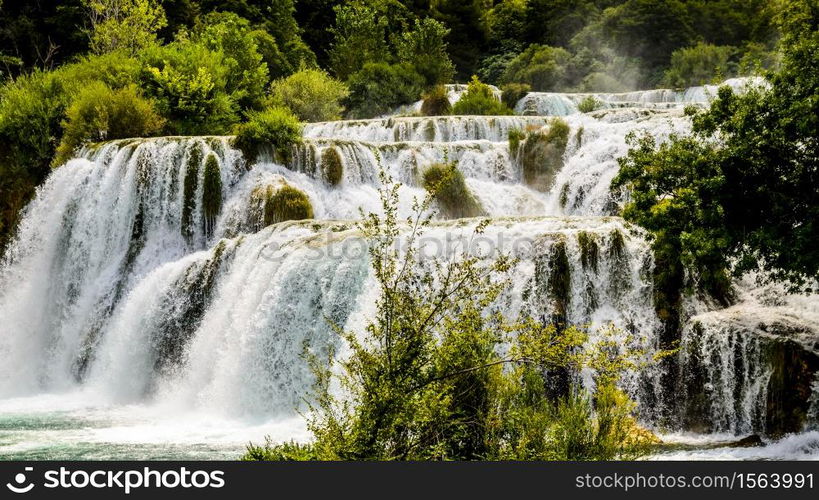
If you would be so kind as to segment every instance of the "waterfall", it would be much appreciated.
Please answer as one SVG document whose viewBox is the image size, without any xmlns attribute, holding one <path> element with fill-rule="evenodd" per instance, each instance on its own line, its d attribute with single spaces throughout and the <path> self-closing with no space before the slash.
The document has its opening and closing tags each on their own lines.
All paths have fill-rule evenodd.
<svg viewBox="0 0 819 500">
<path fill-rule="evenodd" d="M 340 343 L 333 326 L 359 332 L 372 314 L 376 296 L 366 251 L 355 223 L 360 211 L 379 211 L 379 170 L 401 182 L 399 216 L 410 216 L 414 199 L 423 195 L 422 174 L 432 163 L 453 162 L 490 222 L 481 239 L 491 250 L 511 253 L 519 259 L 510 274 L 513 285 L 499 301 L 511 317 L 522 312 L 547 319 L 561 313 L 571 323 L 594 327 L 614 322 L 638 349 L 656 350 L 662 324 L 653 309 L 653 260 L 646 234 L 616 216 L 629 194 L 609 190 L 629 133 L 649 133 L 659 141 L 691 129 L 681 110 L 685 104 L 706 102 L 714 88 L 697 88 L 682 92 L 661 90 L 620 94 L 594 94 L 602 108 L 589 113 L 575 112 L 585 94 L 531 93 L 517 104 L 520 112 L 534 116 L 411 116 L 308 124 L 287 165 L 264 158 L 248 166 L 226 137 L 174 137 L 115 141 L 91 147 L 52 173 L 25 211 L 19 229 L 0 266 L 0 398 L 89 391 L 106 405 L 160 404 L 180 412 L 198 411 L 249 419 L 292 418 L 312 383 L 303 355 L 305 347 L 320 353 Z M 681 427 L 709 432 L 744 433 L 762 431 L 772 418 L 768 403 L 773 381 L 790 379 L 771 363 L 771 350 L 764 339 L 731 321 L 760 303 L 750 290 L 733 312 L 694 309 L 682 333 L 679 380 L 699 383 L 703 391 L 684 391 Z M 536 133 L 551 127 L 555 116 L 563 116 L 571 134 L 549 187 L 527 185 L 519 154 L 509 145 L 512 132 Z M 315 220 L 264 225 L 264 197 L 286 185 L 302 190 L 312 204 Z M 423 240 L 436 255 L 449 256 L 479 221 L 470 219 L 450 221 L 438 217 Z M 640 402 L 644 423 L 651 425 L 663 399 L 659 368 L 623 381 L 628 391 Z M 780 294 L 800 332 L 814 331 L 816 303 Z M 337 185 L 328 182 L 323 165 L 328 154 L 339 158 L 343 172 Z M 816 381 L 811 379 L 809 410 L 816 414 Z M 463 86 L 449 88 L 453 101 L 464 91 Z"/>
</svg>

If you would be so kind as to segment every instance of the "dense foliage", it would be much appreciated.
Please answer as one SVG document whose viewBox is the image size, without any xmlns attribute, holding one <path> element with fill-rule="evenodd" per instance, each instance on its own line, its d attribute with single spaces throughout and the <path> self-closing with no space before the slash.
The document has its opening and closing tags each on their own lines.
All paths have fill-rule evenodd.
<svg viewBox="0 0 819 500">
<path fill-rule="evenodd" d="M 317 69 L 303 69 L 287 77 L 274 81 L 271 87 L 271 99 L 274 104 L 286 107 L 293 111 L 299 119 L 310 122 L 335 120 L 340 118 L 344 108 L 341 103 L 349 94 L 346 85 Z"/>
<path fill-rule="evenodd" d="M 633 150 L 621 162 L 621 170 L 613 185 L 629 187 L 633 200 L 626 208 L 624 216 L 652 230 L 658 263 L 659 307 L 671 318 L 682 287 L 688 287 L 707 291 L 721 301 L 731 300 L 729 274 L 761 270 L 774 279 L 789 279 L 796 288 L 819 277 L 819 182 L 819 66 L 819 5 L 814 1 L 788 0 L 780 20 L 783 54 L 780 70 L 767 74 L 769 83 L 738 94 L 725 86 L 708 111 L 691 110 L 694 133 L 691 137 L 674 137 L 659 146 L 649 137 L 632 137 Z"/>
<path fill-rule="evenodd" d="M 580 329 L 547 324 L 530 317 L 506 318 L 492 307 L 508 285 L 507 274 L 514 261 L 502 256 L 494 260 L 466 253 L 459 258 L 424 256 L 420 243 L 431 222 L 430 196 L 416 206 L 416 215 L 405 222 L 397 218 L 398 187 L 382 174 L 382 215 L 370 213 L 359 226 L 369 245 L 370 260 L 380 293 L 374 317 L 363 332 L 339 331 L 351 353 L 339 361 L 332 351 L 307 353 L 316 379 L 308 423 L 314 439 L 309 445 L 290 443 L 249 447 L 245 460 L 389 460 L 564 459 L 577 460 L 631 458 L 645 452 L 652 438 L 633 423 L 634 404 L 615 385 L 624 370 L 644 361 L 646 355 L 620 347 L 621 333 L 610 328 L 600 332 L 599 340 L 586 346 L 587 334 Z M 590 395 L 578 381 L 556 390 L 549 378 L 563 371 L 575 372 L 583 367 L 590 368 L 595 383 Z M 404 245 L 399 251 L 394 243 L 406 229 Z M 486 222 L 479 224 L 471 238 L 481 235 Z"/>
</svg>

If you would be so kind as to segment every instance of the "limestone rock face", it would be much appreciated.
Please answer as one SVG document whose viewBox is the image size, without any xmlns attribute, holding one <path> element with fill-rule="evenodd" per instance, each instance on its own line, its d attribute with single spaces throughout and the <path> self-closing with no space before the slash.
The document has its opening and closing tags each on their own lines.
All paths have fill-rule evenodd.
<svg viewBox="0 0 819 500">
<path fill-rule="evenodd" d="M 771 437 L 801 431 L 816 424 L 819 382 L 819 314 L 805 314 L 804 303 L 812 298 L 773 294 L 767 290 L 732 307 L 693 316 L 685 327 L 682 338 L 681 371 L 679 386 L 685 400 L 681 417 L 683 426 L 693 430 L 732 432 L 736 434 L 761 433 Z M 795 309 L 794 301 L 800 301 L 802 307 Z"/>
</svg>

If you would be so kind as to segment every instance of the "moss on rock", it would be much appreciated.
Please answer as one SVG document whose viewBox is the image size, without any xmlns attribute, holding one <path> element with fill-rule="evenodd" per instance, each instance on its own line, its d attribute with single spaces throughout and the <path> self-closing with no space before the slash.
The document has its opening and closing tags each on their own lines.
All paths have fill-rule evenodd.
<svg viewBox="0 0 819 500">
<path fill-rule="evenodd" d="M 337 148 L 333 147 L 329 147 L 322 152 L 321 157 L 321 169 L 325 178 L 329 184 L 336 186 L 341 182 L 343 175 L 343 167 L 342 158 Z"/>
<path fill-rule="evenodd" d="M 273 192 L 272 188 L 268 188 L 268 195 L 265 203 L 264 212 L 264 224 L 268 225 L 291 220 L 313 219 L 314 215 L 313 208 L 306 194 L 300 190 L 291 186 L 286 185 Z"/>
<path fill-rule="evenodd" d="M 585 231 L 578 233 L 578 243 L 580 248 L 581 262 L 584 269 L 591 269 L 596 272 L 598 270 L 599 252 L 599 247 L 595 236 L 591 233 Z"/>
<path fill-rule="evenodd" d="M 548 293 L 553 302 L 554 312 L 554 319 L 556 323 L 565 325 L 567 320 L 571 294 L 571 270 L 565 241 L 560 240 L 553 246 L 550 258 L 550 269 L 548 281 Z"/>
<path fill-rule="evenodd" d="M 462 173 L 456 168 L 455 164 L 439 164 L 431 165 L 424 173 L 422 181 L 426 190 L 432 194 L 437 202 L 444 217 L 453 219 L 479 216 L 485 213 L 479 202 L 474 197 L 467 187 Z"/>
<path fill-rule="evenodd" d="M 219 162 L 214 154 L 209 154 L 206 159 L 204 168 L 203 185 L 203 198 L 202 203 L 204 228 L 206 237 L 211 237 L 218 216 L 222 206 L 222 183 Z"/>
<path fill-rule="evenodd" d="M 196 193 L 199 181 L 198 176 L 203 154 L 202 147 L 199 143 L 194 143 L 189 150 L 185 168 L 185 176 L 183 182 L 183 200 L 181 226 L 182 235 L 189 240 L 193 235 L 193 215 L 196 208 Z"/>
<path fill-rule="evenodd" d="M 508 139 L 510 155 L 511 158 L 515 158 L 517 156 L 520 146 L 521 141 L 525 140 L 527 134 L 522 130 L 518 128 L 513 128 L 509 130 L 507 135 Z"/>
<path fill-rule="evenodd" d="M 548 191 L 553 184 L 556 176 L 563 166 L 563 156 L 567 147 L 570 129 L 568 124 L 564 120 L 556 118 L 551 121 L 548 131 L 539 130 L 529 132 L 525 140 L 520 147 L 519 160 L 522 166 L 524 182 L 535 189 L 542 191 Z"/>
</svg>

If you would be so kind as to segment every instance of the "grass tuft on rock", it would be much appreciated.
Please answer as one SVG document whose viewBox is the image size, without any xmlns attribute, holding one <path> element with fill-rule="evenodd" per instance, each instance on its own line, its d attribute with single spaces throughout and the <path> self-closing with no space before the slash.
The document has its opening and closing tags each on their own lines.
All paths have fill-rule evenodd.
<svg viewBox="0 0 819 500">
<path fill-rule="evenodd" d="M 591 233 L 585 231 L 578 233 L 578 243 L 580 248 L 581 262 L 584 269 L 591 269 L 596 272 L 598 268 L 599 254 L 599 246 L 596 237 Z"/>
<path fill-rule="evenodd" d="M 181 229 L 182 235 L 189 240 L 193 235 L 193 215 L 196 208 L 196 194 L 198 187 L 198 175 L 203 153 L 201 144 L 197 142 L 192 145 L 188 152 L 188 156 L 185 167 L 185 175 L 183 183 L 183 199 Z"/>
<path fill-rule="evenodd" d="M 529 132 L 525 141 L 521 144 L 519 158 L 522 167 L 524 182 L 533 188 L 542 191 L 548 191 L 552 186 L 558 172 L 562 169 L 564 161 L 563 156 L 567 147 L 570 129 L 568 124 L 562 119 L 556 118 L 551 121 L 548 131 L 538 130 Z"/>
<path fill-rule="evenodd" d="M 452 114 L 452 106 L 450 102 L 446 88 L 442 85 L 437 85 L 423 96 L 423 102 L 421 108 L 421 114 L 425 116 L 440 116 Z"/>
<path fill-rule="evenodd" d="M 453 219 L 479 216 L 485 213 L 479 202 L 474 197 L 466 185 L 463 175 L 456 167 L 454 163 L 448 164 L 437 163 L 430 166 L 423 174 L 423 185 L 433 196 L 438 204 L 442 215 L 447 218 Z"/>
<path fill-rule="evenodd" d="M 578 103 L 578 110 L 583 113 L 588 113 L 596 110 L 601 108 L 602 104 L 598 99 L 593 96 L 587 96 Z"/>
<path fill-rule="evenodd" d="M 342 158 L 337 148 L 333 147 L 323 150 L 321 157 L 321 169 L 325 178 L 329 184 L 334 186 L 339 184 L 341 182 L 343 175 L 343 167 Z"/>
<path fill-rule="evenodd" d="M 312 206 L 306 194 L 300 190 L 291 186 L 286 185 L 274 192 L 270 187 L 264 209 L 264 221 L 265 225 L 269 225 L 291 220 L 301 220 L 314 218 L 314 214 Z"/>
<path fill-rule="evenodd" d="M 508 131 L 508 138 L 510 154 L 511 159 L 517 156 L 520 146 L 521 142 L 525 140 L 526 136 L 526 132 L 518 128 L 513 128 Z"/>
</svg>

